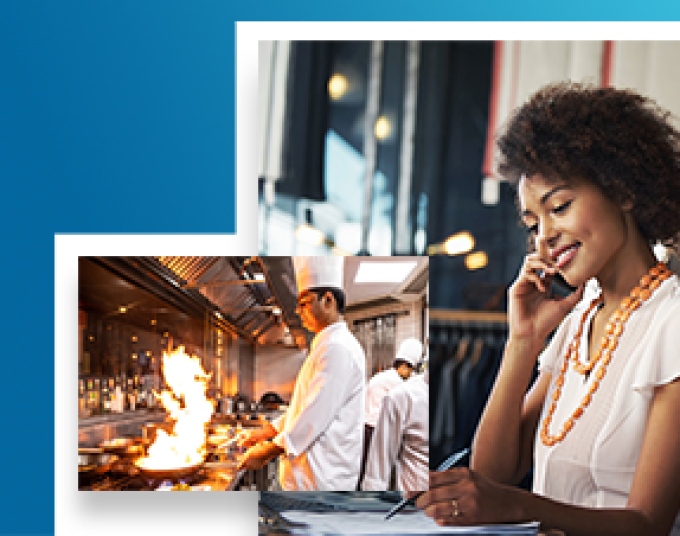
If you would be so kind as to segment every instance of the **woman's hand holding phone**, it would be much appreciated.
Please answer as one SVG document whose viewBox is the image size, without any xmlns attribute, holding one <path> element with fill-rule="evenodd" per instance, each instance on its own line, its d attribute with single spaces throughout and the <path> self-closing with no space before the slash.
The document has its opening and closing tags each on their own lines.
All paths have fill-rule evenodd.
<svg viewBox="0 0 680 536">
<path fill-rule="evenodd" d="M 572 293 L 565 297 L 551 296 L 551 286 L 555 278 L 560 277 L 556 268 L 550 263 L 541 258 L 538 253 L 532 253 L 526 256 L 522 267 L 516 280 L 510 288 L 508 295 L 508 318 L 510 337 L 519 340 L 529 341 L 539 349 L 547 337 L 559 324 L 566 315 L 583 296 L 583 284 Z"/>
</svg>

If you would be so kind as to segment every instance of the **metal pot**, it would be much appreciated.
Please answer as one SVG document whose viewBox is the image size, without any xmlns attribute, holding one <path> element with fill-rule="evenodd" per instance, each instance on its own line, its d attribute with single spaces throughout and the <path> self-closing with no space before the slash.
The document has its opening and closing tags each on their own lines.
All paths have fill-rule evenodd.
<svg viewBox="0 0 680 536">
<path fill-rule="evenodd" d="M 134 446 L 136 442 L 134 438 L 116 438 L 116 439 L 104 441 L 99 444 L 99 446 L 102 450 L 102 451 L 107 453 L 122 454 L 126 453 L 130 447 Z"/>
<path fill-rule="evenodd" d="M 108 453 L 99 448 L 78 448 L 78 458 L 79 474 L 96 472 L 98 473 L 108 471 L 112 464 L 118 460 L 118 456 L 112 453 Z"/>
</svg>

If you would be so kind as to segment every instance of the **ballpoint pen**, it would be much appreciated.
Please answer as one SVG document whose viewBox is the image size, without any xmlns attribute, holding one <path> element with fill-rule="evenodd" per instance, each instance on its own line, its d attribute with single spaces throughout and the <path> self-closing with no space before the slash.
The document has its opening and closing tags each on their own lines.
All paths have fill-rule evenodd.
<svg viewBox="0 0 680 536">
<path fill-rule="evenodd" d="M 470 452 L 469 447 L 451 455 L 442 462 L 436 469 L 437 472 L 446 471 L 465 458 Z M 408 505 L 414 505 L 416 501 L 424 492 L 421 492 L 409 499 L 405 499 L 400 502 L 393 508 L 389 511 L 384 520 L 388 520 L 403 509 Z"/>
</svg>

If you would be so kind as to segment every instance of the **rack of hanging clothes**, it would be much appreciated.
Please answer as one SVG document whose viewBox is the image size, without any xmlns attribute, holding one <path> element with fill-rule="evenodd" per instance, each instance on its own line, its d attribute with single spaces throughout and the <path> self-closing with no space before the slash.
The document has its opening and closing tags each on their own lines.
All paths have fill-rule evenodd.
<svg viewBox="0 0 680 536">
<path fill-rule="evenodd" d="M 431 310 L 429 323 L 430 381 L 430 468 L 434 470 L 448 455 L 471 445 L 476 428 L 498 372 L 508 334 L 507 314 L 499 312 Z"/>
</svg>

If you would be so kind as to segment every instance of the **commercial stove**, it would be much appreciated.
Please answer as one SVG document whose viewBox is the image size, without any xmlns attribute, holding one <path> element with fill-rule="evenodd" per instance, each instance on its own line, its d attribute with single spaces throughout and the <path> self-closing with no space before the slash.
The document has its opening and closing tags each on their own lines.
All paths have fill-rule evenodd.
<svg viewBox="0 0 680 536">
<path fill-rule="evenodd" d="M 100 491 L 159 491 L 170 490 L 179 484 L 197 491 L 230 491 L 239 489 L 243 486 L 250 486 L 255 476 L 253 471 L 237 471 L 238 460 L 228 460 L 214 461 L 215 457 L 209 455 L 206 462 L 189 474 L 180 477 L 166 476 L 162 478 L 151 478 L 142 473 L 134 464 L 134 457 L 115 457 L 103 464 L 84 471 L 79 469 L 79 490 Z"/>
<path fill-rule="evenodd" d="M 147 425 L 142 429 L 142 438 L 137 435 L 102 442 L 95 446 L 79 446 L 79 490 L 104 491 L 132 491 L 169 490 L 181 483 L 184 489 L 214 491 L 251 490 L 267 491 L 274 488 L 277 463 L 275 459 L 260 470 L 238 470 L 237 467 L 244 450 L 232 444 L 225 448 L 225 440 L 234 438 L 240 428 L 261 425 L 263 421 L 256 419 L 249 419 L 242 422 L 232 422 L 228 424 L 221 422 L 213 422 L 208 428 L 207 454 L 203 464 L 186 474 L 176 477 L 170 474 L 160 478 L 150 478 L 135 465 L 135 460 L 144 455 L 148 446 L 153 440 L 154 430 L 164 424 Z"/>
</svg>

